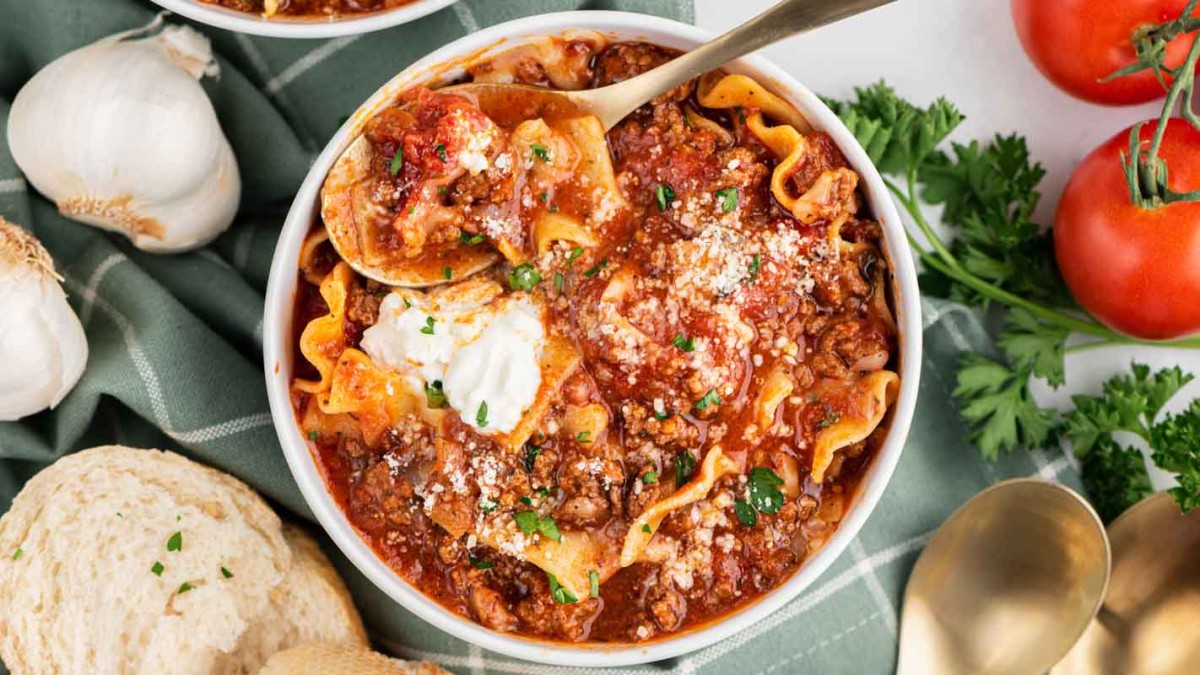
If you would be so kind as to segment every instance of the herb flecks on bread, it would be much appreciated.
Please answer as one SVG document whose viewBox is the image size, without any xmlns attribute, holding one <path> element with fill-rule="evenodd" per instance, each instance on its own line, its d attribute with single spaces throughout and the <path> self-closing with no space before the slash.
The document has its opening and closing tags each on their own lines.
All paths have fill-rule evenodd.
<svg viewBox="0 0 1200 675">
<path fill-rule="evenodd" d="M 0 522 L 0 551 L 12 551 L 0 559 L 0 656 L 13 672 L 198 673 L 255 673 L 275 651 L 306 642 L 327 641 L 366 646 L 364 630 L 343 585 L 315 544 L 297 529 L 287 528 L 256 493 L 238 480 L 172 453 L 108 446 L 68 455 L 29 480 Z"/>
</svg>

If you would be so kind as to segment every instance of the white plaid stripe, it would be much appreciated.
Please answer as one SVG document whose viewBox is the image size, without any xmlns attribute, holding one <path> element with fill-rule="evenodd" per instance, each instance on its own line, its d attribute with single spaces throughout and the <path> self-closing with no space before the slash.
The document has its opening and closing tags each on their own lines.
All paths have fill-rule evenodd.
<svg viewBox="0 0 1200 675">
<path fill-rule="evenodd" d="M 473 33 L 480 30 L 480 26 L 471 9 L 465 2 L 458 2 L 453 5 L 454 12 L 460 23 L 467 33 Z"/>
<path fill-rule="evenodd" d="M 102 297 L 95 296 L 94 305 L 115 324 L 121 335 L 134 366 L 145 387 L 146 394 L 150 400 L 155 424 L 164 430 L 171 430 L 170 415 L 165 402 L 159 379 L 140 342 L 135 328 L 129 320 Z M 86 293 L 86 288 L 70 275 L 64 275 L 67 286 L 82 294 Z"/>
<path fill-rule="evenodd" d="M 854 625 L 840 632 L 825 638 L 816 644 L 803 651 L 760 671 L 757 675 L 769 675 L 779 669 L 788 666 L 798 660 L 809 657 L 846 637 L 882 616 L 879 611 L 864 618 Z"/>
<path fill-rule="evenodd" d="M 127 259 L 122 253 L 113 253 L 104 259 L 93 271 L 81 295 L 81 301 L 79 318 L 82 324 L 86 327 L 90 321 L 93 309 L 97 296 L 99 286 L 109 271 L 119 263 Z"/>
<path fill-rule="evenodd" d="M 355 35 L 336 38 L 329 41 L 302 56 L 267 83 L 265 88 L 268 93 L 273 95 L 280 92 L 289 84 L 328 58 L 360 39 L 362 35 Z"/>
<path fill-rule="evenodd" d="M 171 437 L 185 444 L 201 444 L 254 429 L 271 426 L 271 417 L 269 413 L 260 413 L 216 424 L 189 432 L 183 432 L 171 431 L 167 432 Z"/>
<path fill-rule="evenodd" d="M 27 186 L 25 180 L 22 178 L 12 178 L 8 179 L 0 179 L 0 194 L 21 193 L 27 191 Z"/>
<path fill-rule="evenodd" d="M 265 84 L 272 80 L 272 74 L 266 59 L 249 36 L 242 33 L 235 33 L 235 40 L 242 49 L 261 82 Z M 297 113 L 298 109 L 285 91 L 267 92 L 273 99 L 292 119 L 299 119 Z M 310 149 L 314 149 L 318 146 L 315 138 L 313 138 L 305 125 L 299 125 L 295 129 L 302 143 Z"/>
<path fill-rule="evenodd" d="M 897 635 L 898 614 L 896 610 L 873 569 L 860 569 L 865 584 L 883 619 L 885 626 L 892 635 Z M 867 555 L 860 539 L 856 539 L 849 545 L 850 552 L 856 563 L 856 569 L 865 567 Z"/>
</svg>

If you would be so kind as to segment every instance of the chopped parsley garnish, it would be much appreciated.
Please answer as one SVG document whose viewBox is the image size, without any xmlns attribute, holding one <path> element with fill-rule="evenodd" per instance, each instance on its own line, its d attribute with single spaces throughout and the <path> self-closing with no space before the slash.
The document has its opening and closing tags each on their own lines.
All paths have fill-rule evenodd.
<svg viewBox="0 0 1200 675">
<path fill-rule="evenodd" d="M 748 267 L 748 275 L 744 282 L 748 283 L 754 283 L 757 279 L 761 271 L 762 261 L 762 256 L 756 253 L 753 257 L 751 262 Z"/>
<path fill-rule="evenodd" d="M 539 196 L 539 198 L 543 203 L 547 203 L 549 198 L 548 191 L 543 191 Z"/>
<path fill-rule="evenodd" d="M 649 524 L 643 524 L 642 529 L 641 527 L 642 532 L 647 533 L 652 533 L 652 530 Z"/>
<path fill-rule="evenodd" d="M 721 207 L 724 212 L 729 213 L 737 209 L 739 202 L 739 195 L 737 187 L 729 187 L 718 191 L 714 194 L 721 200 Z"/>
<path fill-rule="evenodd" d="M 221 566 L 220 569 L 222 576 L 226 579 L 233 578 L 233 574 L 230 570 L 223 566 Z"/>
<path fill-rule="evenodd" d="M 515 267 L 509 272 L 508 281 L 510 288 L 515 291 L 531 291 L 540 282 L 542 277 L 535 267 L 532 263 L 524 263 Z"/>
<path fill-rule="evenodd" d="M 550 492 L 549 488 L 543 486 L 541 487 L 535 488 L 534 492 L 540 496 L 540 497 L 545 498 L 549 496 Z"/>
<path fill-rule="evenodd" d="M 435 150 L 440 160 L 444 163 L 448 162 L 446 148 L 444 144 L 436 144 Z"/>
<path fill-rule="evenodd" d="M 590 444 L 591 442 L 590 435 L 591 437 L 591 431 L 581 431 L 577 436 L 577 442 L 581 444 Z"/>
<path fill-rule="evenodd" d="M 696 467 L 697 461 L 694 455 L 689 451 L 680 451 L 676 456 L 674 465 L 676 486 L 680 487 L 686 484 L 690 479 Z"/>
<path fill-rule="evenodd" d="M 401 298 L 404 303 L 406 309 L 413 307 L 411 301 L 407 298 L 402 296 Z"/>
<path fill-rule="evenodd" d="M 194 589 L 195 587 L 191 584 L 187 582 L 183 582 L 180 586 L 177 592 L 178 594 L 182 594 Z"/>
<path fill-rule="evenodd" d="M 447 266 L 443 266 L 443 277 L 447 280 L 452 279 L 453 273 L 451 267 Z"/>
<path fill-rule="evenodd" d="M 710 389 L 701 399 L 697 401 L 694 407 L 696 411 L 705 411 L 710 407 L 720 405 L 721 401 L 715 389 Z"/>
<path fill-rule="evenodd" d="M 519 498 L 520 502 L 528 506 L 532 507 L 533 503 L 532 499 L 528 496 L 523 496 Z"/>
<path fill-rule="evenodd" d="M 408 210 L 408 215 L 414 215 L 416 210 L 415 206 L 410 206 Z"/>
<path fill-rule="evenodd" d="M 755 467 L 750 470 L 748 481 L 749 503 L 759 512 L 770 514 L 776 513 L 783 506 L 784 496 L 776 487 L 783 485 L 783 481 L 772 469 L 765 467 Z"/>
<path fill-rule="evenodd" d="M 655 192 L 655 197 L 658 208 L 660 212 L 665 212 L 669 206 L 675 199 L 675 193 L 672 187 L 669 183 L 662 183 L 657 186 Z"/>
<path fill-rule="evenodd" d="M 420 329 L 420 333 L 428 335 L 435 335 L 434 327 L 436 322 L 435 318 L 431 316 L 427 316 L 425 326 Z"/>
<path fill-rule="evenodd" d="M 484 501 L 479 503 L 479 508 L 485 515 L 494 512 L 499 506 L 498 504 L 493 502 L 488 501 Z"/>
<path fill-rule="evenodd" d="M 559 272 L 554 272 L 554 287 L 557 292 L 561 293 L 563 290 L 565 279 L 563 274 Z"/>
<path fill-rule="evenodd" d="M 493 562 L 477 558 L 473 556 L 469 556 L 468 559 L 472 567 L 479 570 L 488 570 L 493 568 L 494 564 Z"/>
<path fill-rule="evenodd" d="M 589 594 L 591 598 L 599 598 L 599 573 L 593 570 L 588 572 L 588 574 L 590 589 Z"/>
<path fill-rule="evenodd" d="M 428 407 L 432 409 L 440 409 L 447 407 L 447 399 L 443 388 L 443 384 L 441 380 L 435 380 L 426 384 L 424 388 Z"/>
<path fill-rule="evenodd" d="M 826 408 L 824 416 L 817 424 L 817 430 L 823 430 L 829 428 L 840 421 L 841 415 L 837 410 L 830 408 Z"/>
<path fill-rule="evenodd" d="M 20 560 L 23 555 L 23 549 L 19 547 L 15 551 L 12 556 L 12 561 L 16 561 Z"/>
<path fill-rule="evenodd" d="M 541 454 L 542 450 L 541 448 L 535 445 L 527 443 L 525 446 L 525 452 L 524 465 L 528 472 L 532 472 L 534 469 L 536 458 Z"/>
<path fill-rule="evenodd" d="M 567 261 L 568 267 L 573 266 L 575 260 L 582 256 L 584 252 L 583 248 L 578 246 L 573 248 L 569 256 Z"/>
<path fill-rule="evenodd" d="M 476 414 L 476 424 L 481 428 L 486 428 L 488 425 L 488 408 L 486 400 L 481 402 Z"/>
<path fill-rule="evenodd" d="M 561 534 L 552 516 L 541 517 L 534 511 L 520 511 L 513 514 L 514 520 L 525 535 L 531 535 L 537 532 L 555 541 L 561 542 Z"/>
<path fill-rule="evenodd" d="M 156 561 L 151 568 L 151 572 L 155 575 L 160 577 L 165 569 L 161 562 Z"/>
<path fill-rule="evenodd" d="M 739 521 L 743 524 L 749 527 L 755 526 L 757 522 L 757 513 L 753 507 L 745 501 L 739 499 L 734 502 L 735 513 Z"/>
<path fill-rule="evenodd" d="M 393 177 L 397 176 L 402 167 L 404 162 L 403 155 L 403 149 L 399 147 L 391 160 L 389 169 L 391 174 Z"/>
<path fill-rule="evenodd" d="M 561 585 L 553 574 L 547 572 L 548 580 L 550 584 L 551 594 L 554 600 L 561 604 L 572 604 L 578 602 L 578 598 L 570 591 Z"/>
<path fill-rule="evenodd" d="M 313 430 L 308 432 L 307 436 L 308 440 L 312 441 L 316 441 L 320 439 L 320 434 L 317 430 Z"/>
<path fill-rule="evenodd" d="M 642 475 L 641 479 L 644 484 L 651 485 L 657 484 L 658 480 L 658 473 L 655 471 L 648 471 Z"/>
<path fill-rule="evenodd" d="M 682 333 L 678 333 L 673 340 L 673 344 L 678 348 L 685 352 L 691 352 L 695 351 L 695 344 L 694 337 L 687 337 Z"/>
<path fill-rule="evenodd" d="M 598 264 L 585 272 L 584 277 L 591 278 L 595 276 L 608 265 L 608 261 L 607 259 L 601 260 Z"/>
<path fill-rule="evenodd" d="M 548 147 L 542 144 L 534 143 L 531 146 L 533 156 L 545 163 L 549 163 L 551 161 Z"/>
<path fill-rule="evenodd" d="M 182 534 L 180 530 L 171 535 L 167 542 L 166 547 L 169 552 L 179 552 L 182 548 Z"/>
<path fill-rule="evenodd" d="M 460 231 L 460 240 L 462 244 L 469 246 L 476 246 L 484 241 L 484 235 L 480 233 L 470 233 L 464 230 L 465 231 Z"/>
<path fill-rule="evenodd" d="M 670 413 L 664 410 L 662 411 L 654 411 L 653 414 L 654 418 L 659 421 L 665 421 L 670 417 Z"/>
<path fill-rule="evenodd" d="M 447 188 L 444 186 L 440 186 L 438 189 L 438 195 L 441 196 L 445 196 L 447 193 Z"/>
</svg>

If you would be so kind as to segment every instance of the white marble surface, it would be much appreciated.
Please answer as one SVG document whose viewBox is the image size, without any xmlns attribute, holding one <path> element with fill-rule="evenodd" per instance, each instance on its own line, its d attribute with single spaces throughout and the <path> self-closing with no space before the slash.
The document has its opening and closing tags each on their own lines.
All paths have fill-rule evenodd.
<svg viewBox="0 0 1200 675">
<path fill-rule="evenodd" d="M 1049 172 L 1042 186 L 1041 222 L 1050 223 L 1058 196 L 1076 163 L 1096 146 L 1136 122 L 1159 115 L 1159 103 L 1130 108 L 1104 108 L 1081 102 L 1065 95 L 1044 80 L 1027 59 L 1018 42 L 1009 13 L 1009 0 L 900 0 L 891 5 L 810 34 L 792 38 L 767 49 L 766 55 L 816 92 L 837 98 L 850 95 L 854 87 L 885 79 L 904 96 L 922 105 L 941 95 L 956 103 L 969 118 L 952 137 L 956 140 L 986 139 L 997 133 L 1017 132 L 1027 137 L 1033 153 Z M 1043 404 L 1066 405 L 1071 393 L 1096 392 L 1101 382 L 1115 373 L 1126 371 L 1131 358 L 1158 367 L 1177 364 L 1200 375 L 1200 352 L 1154 348 L 1134 347 L 1099 350 L 1067 356 L 1067 385 L 1056 392 L 1039 386 L 1035 393 Z M 773 0 L 695 0 L 698 25 L 720 33 L 767 8 Z M 1172 401 L 1171 409 L 1181 407 L 1200 394 L 1200 384 L 1193 383 Z M 1165 486 L 1163 475 L 1155 475 L 1156 486 Z"/>
</svg>

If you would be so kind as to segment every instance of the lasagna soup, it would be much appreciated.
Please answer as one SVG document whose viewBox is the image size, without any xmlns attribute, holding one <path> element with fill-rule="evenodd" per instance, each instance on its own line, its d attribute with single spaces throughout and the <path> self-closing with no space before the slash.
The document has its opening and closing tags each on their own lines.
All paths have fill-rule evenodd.
<svg viewBox="0 0 1200 675">
<path fill-rule="evenodd" d="M 413 3 L 418 0 L 198 0 L 206 4 L 211 4 L 237 11 L 262 15 L 267 18 L 337 18 L 349 15 L 357 15 L 388 10 Z"/>
<path fill-rule="evenodd" d="M 487 103 L 448 91 L 414 88 L 364 123 L 361 137 L 332 169 L 323 188 L 321 218 L 303 245 L 295 333 L 299 350 L 292 402 L 331 492 L 362 536 L 394 571 L 444 607 L 494 630 L 559 641 L 640 642 L 695 628 L 748 604 L 792 576 L 837 528 L 885 432 L 885 418 L 898 390 L 898 341 L 880 225 L 867 213 L 857 189 L 858 177 L 827 134 L 811 130 L 796 110 L 751 78 L 715 72 L 678 88 L 639 109 L 606 134 L 596 118 L 562 110 L 538 117 L 521 95 Z M 576 89 L 603 87 L 672 59 L 673 52 L 647 43 L 607 43 L 598 35 L 582 34 L 520 46 L 467 69 L 467 79 Z"/>
</svg>

